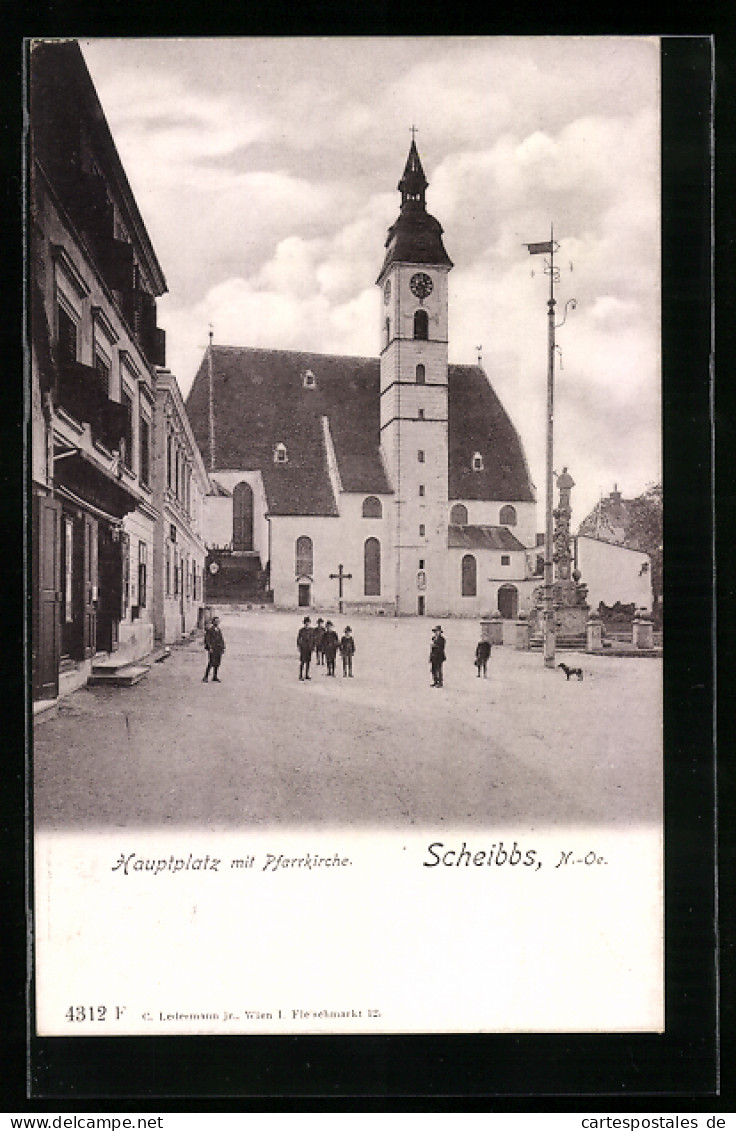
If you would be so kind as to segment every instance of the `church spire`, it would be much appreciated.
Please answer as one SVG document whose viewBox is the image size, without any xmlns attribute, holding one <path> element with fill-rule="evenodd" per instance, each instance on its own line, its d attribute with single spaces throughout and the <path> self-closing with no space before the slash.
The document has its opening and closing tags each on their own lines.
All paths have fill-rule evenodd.
<svg viewBox="0 0 736 1131">
<path fill-rule="evenodd" d="M 402 194 L 402 211 L 408 207 L 426 210 L 425 192 L 428 185 L 417 149 L 414 137 L 412 137 L 410 150 L 402 177 L 397 187 Z"/>
<path fill-rule="evenodd" d="M 440 265 L 452 268 L 453 264 L 446 252 L 442 240 L 443 229 L 439 222 L 426 211 L 425 193 L 428 185 L 413 136 L 408 157 L 398 188 L 401 193 L 401 206 L 399 215 L 389 230 L 385 245 L 386 253 L 377 283 L 381 285 L 386 272 L 392 264 L 398 262 L 425 265 Z"/>
</svg>

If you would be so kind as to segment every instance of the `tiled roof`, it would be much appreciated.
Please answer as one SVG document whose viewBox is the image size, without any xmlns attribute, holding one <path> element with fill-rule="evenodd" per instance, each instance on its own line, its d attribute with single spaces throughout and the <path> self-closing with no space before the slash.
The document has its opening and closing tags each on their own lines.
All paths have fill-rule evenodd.
<svg viewBox="0 0 736 1131">
<path fill-rule="evenodd" d="M 506 527 L 479 525 L 463 525 L 449 524 L 448 529 L 448 548 L 477 549 L 483 549 L 509 551 L 523 551 L 524 547 Z"/>
<path fill-rule="evenodd" d="M 522 502 L 534 502 L 536 498 L 518 433 L 482 369 L 476 366 L 450 365 L 449 370 L 449 499 L 454 500 L 498 500 Z M 472 459 L 477 451 L 483 458 L 483 470 L 473 470 Z"/>
<path fill-rule="evenodd" d="M 336 515 L 337 511 L 329 476 L 321 420 L 327 416 L 343 489 L 354 493 L 391 494 L 393 486 L 387 481 L 380 450 L 380 368 L 378 359 L 239 347 L 213 346 L 212 355 L 215 450 L 214 471 L 261 469 L 270 514 Z M 534 497 L 518 435 L 480 368 L 449 366 L 450 498 L 532 501 Z M 187 401 L 187 413 L 205 461 L 209 467 L 209 387 L 208 360 L 205 354 Z M 289 462 L 275 465 L 272 451 L 278 442 L 285 445 Z M 485 470 L 474 473 L 470 467 L 475 450 L 483 454 Z M 308 369 L 314 376 L 314 388 L 305 387 L 304 376 Z"/>
</svg>

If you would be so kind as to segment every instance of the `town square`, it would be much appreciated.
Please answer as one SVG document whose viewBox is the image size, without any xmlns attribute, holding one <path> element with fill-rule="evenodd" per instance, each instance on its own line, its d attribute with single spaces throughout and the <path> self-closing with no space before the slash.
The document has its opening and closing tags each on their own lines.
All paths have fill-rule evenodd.
<svg viewBox="0 0 736 1131">
<path fill-rule="evenodd" d="M 235 828 L 352 826 L 402 829 L 509 825 L 659 825 L 662 813 L 661 719 L 656 707 L 661 697 L 662 658 L 563 653 L 584 670 L 585 680 L 568 682 L 561 670 L 545 670 L 540 653 L 494 646 L 486 680 L 478 678 L 473 661 L 479 625 L 461 620 L 444 622 L 448 650 L 443 689 L 432 688 L 429 661 L 431 621 L 360 617 L 350 622 L 356 639 L 355 678 L 326 678 L 326 667 L 311 665 L 312 682 L 299 683 L 296 638 L 301 618 L 268 610 L 245 610 L 221 615 L 226 646 L 219 685 L 201 683 L 207 660 L 200 631 L 133 687 L 89 687 L 75 692 L 37 730 L 35 742 L 36 820 L 39 828 Z"/>
</svg>

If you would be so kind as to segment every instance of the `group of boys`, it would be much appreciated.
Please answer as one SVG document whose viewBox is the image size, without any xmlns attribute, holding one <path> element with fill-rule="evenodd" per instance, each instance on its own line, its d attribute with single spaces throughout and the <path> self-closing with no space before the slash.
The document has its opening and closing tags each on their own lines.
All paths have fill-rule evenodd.
<svg viewBox="0 0 736 1131">
<path fill-rule="evenodd" d="M 344 677 L 353 678 L 352 658 L 355 653 L 355 643 L 350 626 L 346 627 L 343 635 L 340 639 L 331 621 L 318 618 L 316 626 L 311 627 L 311 618 L 306 616 L 297 636 L 297 648 L 299 652 L 299 681 L 311 679 L 309 672 L 312 655 L 316 653 L 316 665 L 328 667 L 325 675 L 335 677 L 336 656 L 339 650 L 342 660 Z"/>
<path fill-rule="evenodd" d="M 318 618 L 316 626 L 312 628 L 310 617 L 306 616 L 297 636 L 297 648 L 299 652 L 299 681 L 312 679 L 309 674 L 312 656 L 316 653 L 316 664 L 327 668 L 326 675 L 335 677 L 336 656 L 339 650 L 342 660 L 344 677 L 353 677 L 352 659 L 356 649 L 350 626 L 345 627 L 343 637 L 339 639 L 332 622 Z M 208 654 L 208 665 L 202 681 L 207 682 L 211 670 L 213 675 L 213 682 L 219 682 L 219 667 L 225 647 L 218 617 L 214 617 L 205 632 L 204 646 Z M 446 657 L 444 637 L 440 626 L 436 626 L 433 631 L 429 660 L 432 674 L 432 687 L 443 687 L 443 667 Z M 478 675 L 487 678 L 487 666 L 492 644 L 483 638 L 476 647 L 475 660 Z"/>
</svg>

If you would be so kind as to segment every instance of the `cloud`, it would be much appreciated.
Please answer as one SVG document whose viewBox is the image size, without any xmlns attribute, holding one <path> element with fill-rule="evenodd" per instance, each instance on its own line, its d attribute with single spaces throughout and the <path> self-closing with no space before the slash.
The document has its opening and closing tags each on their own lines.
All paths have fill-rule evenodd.
<svg viewBox="0 0 736 1131">
<path fill-rule="evenodd" d="M 167 329 L 170 360 L 184 389 L 192 381 L 212 322 L 217 342 L 369 355 L 379 352 L 380 313 L 374 282 L 382 261 L 387 229 L 398 213 L 397 184 L 408 150 L 412 122 L 429 182 L 428 209 L 443 224 L 447 251 L 456 265 L 450 276 L 450 360 L 471 363 L 482 343 L 484 364 L 523 437 L 537 485 L 543 488 L 547 281 L 542 256 L 530 257 L 523 243 L 547 239 L 551 222 L 560 243 L 557 322 L 573 296 L 579 304 L 558 334 L 564 368 L 559 373 L 557 449 L 574 473 L 578 501 L 614 479 L 623 485 L 629 472 L 656 478 L 659 434 L 659 196 L 658 45 L 655 39 L 547 37 L 133 41 L 101 41 L 85 49 L 118 147 L 172 292 L 160 302 L 160 323 Z"/>
</svg>

